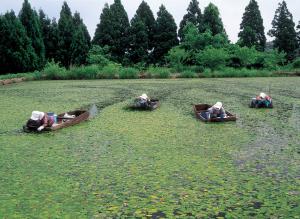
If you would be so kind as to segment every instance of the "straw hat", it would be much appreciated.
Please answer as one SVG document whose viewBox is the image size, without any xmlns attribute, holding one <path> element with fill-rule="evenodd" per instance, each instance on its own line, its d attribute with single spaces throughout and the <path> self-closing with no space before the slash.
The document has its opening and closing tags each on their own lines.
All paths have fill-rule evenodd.
<svg viewBox="0 0 300 219">
<path fill-rule="evenodd" d="M 141 95 L 140 98 L 145 99 L 145 100 L 148 99 L 147 93 L 146 95 L 145 93 Z"/>
<path fill-rule="evenodd" d="M 264 99 L 264 97 L 265 99 L 267 95 L 266 94 L 262 92 L 262 94 L 261 92 L 259 96 Z"/>
<path fill-rule="evenodd" d="M 43 112 L 37 111 L 33 111 L 31 117 L 31 119 L 35 121 L 40 120 L 44 117 L 45 113 Z"/>
<path fill-rule="evenodd" d="M 218 110 L 220 110 L 222 107 L 222 103 L 221 102 L 217 102 L 213 107 L 217 109 Z"/>
</svg>

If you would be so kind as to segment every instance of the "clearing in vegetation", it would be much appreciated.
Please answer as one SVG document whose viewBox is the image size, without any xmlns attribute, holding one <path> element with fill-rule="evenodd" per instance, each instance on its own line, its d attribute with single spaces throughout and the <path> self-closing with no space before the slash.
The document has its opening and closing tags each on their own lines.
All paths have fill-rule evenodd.
<svg viewBox="0 0 300 219">
<path fill-rule="evenodd" d="M 135 217 L 170 218 L 298 218 L 300 210 L 300 78 L 252 78 L 248 79 L 187 79 L 165 80 L 114 80 L 70 81 L 35 81 L 0 87 L 0 218 L 131 218 Z M 22 128 L 33 110 L 63 112 L 90 105 L 95 103 L 100 111 L 94 119 L 71 127 L 53 132 L 38 134 L 23 133 Z M 196 119 L 193 110 L 193 104 L 202 103 L 212 104 L 218 101 L 222 101 L 226 110 L 236 114 L 238 118 L 237 122 L 219 123 L 204 123 Z M 131 111 L 126 108 L 133 98 L 145 92 L 151 97 L 160 99 L 161 106 L 155 111 Z M 249 102 L 254 95 L 262 91 L 271 95 L 274 102 L 274 109 L 249 109 Z"/>
</svg>

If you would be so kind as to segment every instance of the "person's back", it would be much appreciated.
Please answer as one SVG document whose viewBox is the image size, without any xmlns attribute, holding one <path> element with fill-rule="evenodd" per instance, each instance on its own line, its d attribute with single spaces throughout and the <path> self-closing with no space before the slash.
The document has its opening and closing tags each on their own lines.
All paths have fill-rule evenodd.
<svg viewBox="0 0 300 219">
<path fill-rule="evenodd" d="M 38 111 L 33 111 L 31 116 L 29 120 L 27 121 L 26 126 L 29 130 L 34 131 L 41 131 L 46 127 L 50 127 L 53 125 L 54 121 L 49 118 L 46 113 Z"/>
<path fill-rule="evenodd" d="M 216 104 L 211 107 L 207 110 L 207 117 L 208 119 L 217 117 L 224 118 L 226 117 L 226 113 L 221 102 L 217 102 Z"/>
<path fill-rule="evenodd" d="M 272 98 L 266 94 L 262 92 L 257 96 L 256 95 L 255 101 L 254 103 L 255 107 L 268 107 L 272 106 Z"/>
<path fill-rule="evenodd" d="M 150 102 L 150 98 L 146 95 L 148 94 L 143 94 L 137 98 L 137 101 L 140 107 L 148 107 Z"/>
</svg>

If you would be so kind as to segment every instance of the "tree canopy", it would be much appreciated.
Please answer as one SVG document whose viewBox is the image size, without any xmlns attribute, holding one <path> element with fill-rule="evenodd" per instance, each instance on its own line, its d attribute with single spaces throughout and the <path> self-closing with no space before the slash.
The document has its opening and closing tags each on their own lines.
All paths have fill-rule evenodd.
<svg viewBox="0 0 300 219">
<path fill-rule="evenodd" d="M 279 5 L 275 13 L 274 20 L 273 18 L 272 24 L 272 28 L 269 32 L 268 34 L 273 37 L 275 37 L 274 42 L 274 47 L 279 49 L 279 51 L 284 51 L 287 55 L 287 59 L 290 60 L 294 59 L 296 50 L 298 46 L 297 43 L 297 37 L 295 29 L 295 23 L 293 22 L 293 18 L 292 14 L 288 11 L 287 5 L 285 1 L 282 1 Z"/>
<path fill-rule="evenodd" d="M 167 54 L 170 49 L 178 44 L 177 31 L 177 27 L 175 21 L 173 17 L 166 9 L 164 5 L 161 5 L 157 14 L 156 26 L 155 31 L 154 39 L 155 41 L 155 45 L 154 49 L 153 56 L 156 62 L 164 62 L 163 57 Z"/>
<path fill-rule="evenodd" d="M 249 4 L 248 4 L 243 15 L 242 22 L 240 25 L 241 32 L 240 30 L 239 35 L 239 44 L 242 46 L 246 46 L 250 48 L 250 47 L 255 46 L 257 50 L 262 51 L 264 51 L 266 44 L 266 39 L 264 31 L 263 20 L 257 3 L 256 0 L 250 0 Z"/>
<path fill-rule="evenodd" d="M 188 22 L 192 23 L 193 24 L 198 28 L 201 33 L 203 29 L 203 21 L 201 10 L 199 7 L 199 2 L 196 0 L 191 0 L 187 9 L 187 14 L 185 14 L 181 22 L 180 22 L 178 34 L 182 42 L 184 36 L 183 33 L 183 31 Z"/>
</svg>

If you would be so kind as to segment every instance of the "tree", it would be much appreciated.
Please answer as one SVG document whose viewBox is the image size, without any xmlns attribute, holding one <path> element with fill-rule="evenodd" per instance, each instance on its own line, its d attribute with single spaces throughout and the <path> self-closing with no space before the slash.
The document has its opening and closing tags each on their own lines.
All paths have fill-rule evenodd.
<svg viewBox="0 0 300 219">
<path fill-rule="evenodd" d="M 36 54 L 32 46 L 31 41 L 27 35 L 24 27 L 13 11 L 11 11 L 0 17 L 0 63 L 0 74 L 7 73 L 11 73 L 31 71 L 37 68 L 37 64 L 38 59 Z"/>
<path fill-rule="evenodd" d="M 39 10 L 39 18 L 41 26 L 42 34 L 45 47 L 45 57 L 47 61 L 51 61 L 53 59 L 58 62 L 57 57 L 57 53 L 56 51 L 58 47 L 58 30 L 56 21 L 54 18 L 52 21 L 47 17 L 43 11 L 44 10 Z"/>
<path fill-rule="evenodd" d="M 198 63 L 199 64 L 205 67 L 207 67 L 214 71 L 221 68 L 222 67 L 224 67 L 228 58 L 229 57 L 227 52 L 222 48 L 219 49 L 208 47 L 196 55 L 196 59 Z"/>
<path fill-rule="evenodd" d="M 113 44 L 113 39 L 111 34 L 113 31 L 111 24 L 111 14 L 109 5 L 106 3 L 104 7 L 100 16 L 100 22 L 97 26 L 92 43 L 100 46 L 111 45 Z"/>
<path fill-rule="evenodd" d="M 203 26 L 201 9 L 199 7 L 199 2 L 196 0 L 191 0 L 187 9 L 188 14 L 185 14 L 181 22 L 180 23 L 178 34 L 178 35 L 182 42 L 184 36 L 183 32 L 184 28 L 187 24 L 189 22 L 195 25 L 199 30 L 201 33 L 203 30 Z"/>
<path fill-rule="evenodd" d="M 139 6 L 136 12 L 136 14 L 143 22 L 146 28 L 147 35 L 148 41 L 148 50 L 152 50 L 154 46 L 154 35 L 155 23 L 155 19 L 153 13 L 150 8 L 148 4 L 143 0 L 141 4 Z"/>
<path fill-rule="evenodd" d="M 297 37 L 295 29 L 295 23 L 293 22 L 293 18 L 292 14 L 288 11 L 287 5 L 285 1 L 282 1 L 277 9 L 273 20 L 272 23 L 272 28 L 268 33 L 271 37 L 275 37 L 274 42 L 274 48 L 278 48 L 279 52 L 284 51 L 287 55 L 287 59 L 289 60 L 293 60 L 295 56 L 296 50 L 298 46 L 297 43 Z"/>
<path fill-rule="evenodd" d="M 228 45 L 228 41 L 227 37 L 224 33 L 218 34 L 217 34 L 213 36 L 210 30 L 205 31 L 204 33 L 200 33 L 199 29 L 193 24 L 192 23 L 188 23 L 184 29 L 184 37 L 183 41 L 180 46 L 186 50 L 188 52 L 189 56 L 186 60 L 186 64 L 195 65 L 196 63 L 196 55 L 201 51 L 208 47 L 219 48 L 223 48 L 227 46 Z"/>
<path fill-rule="evenodd" d="M 300 22 L 299 20 L 297 27 L 297 35 L 298 47 L 300 47 Z"/>
<path fill-rule="evenodd" d="M 153 53 L 153 56 L 155 61 L 160 63 L 164 63 L 163 57 L 167 54 L 170 49 L 178 44 L 177 31 L 177 27 L 173 17 L 166 9 L 163 4 L 161 5 L 157 14 L 156 26 L 155 31 L 154 39 L 155 41 L 155 45 Z"/>
<path fill-rule="evenodd" d="M 239 34 L 239 43 L 242 47 L 245 46 L 249 47 L 255 46 L 256 49 L 260 51 L 264 51 L 266 44 L 266 39 L 264 31 L 263 20 L 257 3 L 256 0 L 250 0 L 250 2 L 246 8 L 245 9 L 240 27 L 241 30 Z"/>
<path fill-rule="evenodd" d="M 220 14 L 218 8 L 214 4 L 210 3 L 205 9 L 204 11 L 203 20 L 205 30 L 210 30 L 213 35 L 224 33 L 222 34 L 226 34 L 225 30 L 223 26 L 223 23 L 220 17 Z"/>
<path fill-rule="evenodd" d="M 141 18 L 137 15 L 131 20 L 131 25 L 129 33 L 129 39 L 130 43 L 129 48 L 128 55 L 131 62 L 134 63 L 142 62 L 146 63 L 148 60 L 149 43 L 148 38 L 147 28 L 145 24 Z"/>
<path fill-rule="evenodd" d="M 109 46 L 111 53 L 112 57 L 115 61 L 122 62 L 127 51 L 129 43 L 128 39 L 129 23 L 128 16 L 120 0 L 114 0 L 114 3 L 110 7 L 106 4 L 104 8 L 100 17 L 100 22 L 97 26 L 96 32 L 93 41 L 94 43 L 103 47 L 105 46 Z"/>
<path fill-rule="evenodd" d="M 45 51 L 44 40 L 43 42 L 41 27 L 37 13 L 32 9 L 30 4 L 28 0 L 24 0 L 22 8 L 19 14 L 19 18 L 25 28 L 28 37 L 31 39 L 32 45 L 36 54 L 38 58 L 37 68 L 42 68 L 45 64 Z"/>
<path fill-rule="evenodd" d="M 60 17 L 58 23 L 58 33 L 59 39 L 57 51 L 58 55 L 58 59 L 60 63 L 64 66 L 68 68 L 71 65 L 72 55 L 71 45 L 73 40 L 74 32 L 74 25 L 71 11 L 69 7 L 66 2 L 64 2 L 60 13 Z"/>
<path fill-rule="evenodd" d="M 82 19 L 80 18 L 80 14 L 77 12 L 75 12 L 73 19 L 74 30 L 74 34 L 72 39 L 71 48 L 71 64 L 74 65 L 79 65 L 86 64 L 87 58 L 88 53 L 90 48 L 90 37 L 88 33 L 87 28 L 84 24 Z"/>
</svg>

